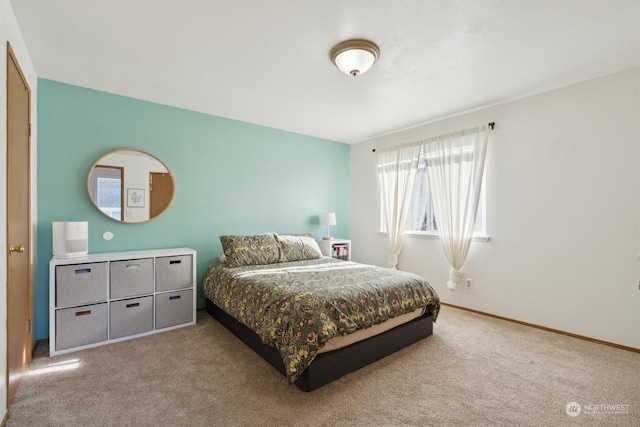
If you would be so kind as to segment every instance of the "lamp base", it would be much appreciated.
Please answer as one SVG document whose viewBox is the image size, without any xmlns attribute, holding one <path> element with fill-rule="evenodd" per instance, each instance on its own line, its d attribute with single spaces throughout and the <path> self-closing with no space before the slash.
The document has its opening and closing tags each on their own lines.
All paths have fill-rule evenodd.
<svg viewBox="0 0 640 427">
<path fill-rule="evenodd" d="M 321 239 L 323 240 L 333 240 L 333 237 L 326 236 Z"/>
</svg>

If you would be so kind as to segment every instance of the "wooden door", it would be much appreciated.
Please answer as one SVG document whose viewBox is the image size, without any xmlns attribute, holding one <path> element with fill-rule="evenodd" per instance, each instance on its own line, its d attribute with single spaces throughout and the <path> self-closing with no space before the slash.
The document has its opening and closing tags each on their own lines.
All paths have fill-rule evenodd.
<svg viewBox="0 0 640 427">
<path fill-rule="evenodd" d="M 173 179 L 170 173 L 166 173 L 150 172 L 150 187 L 149 185 L 150 193 L 150 214 L 149 218 L 151 219 L 161 214 L 168 206 L 170 204 L 173 197 L 174 187 Z"/>
<path fill-rule="evenodd" d="M 32 355 L 31 318 L 30 231 L 30 90 L 13 52 L 7 42 L 7 240 L 6 244 L 7 254 L 7 408 L 11 405 L 17 391 L 21 378 Z"/>
</svg>

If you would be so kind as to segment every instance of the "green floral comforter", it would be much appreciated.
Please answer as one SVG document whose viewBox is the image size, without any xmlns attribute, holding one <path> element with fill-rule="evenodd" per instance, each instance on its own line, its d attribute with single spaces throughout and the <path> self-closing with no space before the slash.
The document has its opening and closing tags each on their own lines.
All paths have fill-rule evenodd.
<svg viewBox="0 0 640 427">
<path fill-rule="evenodd" d="M 227 267 L 223 264 L 217 264 L 210 267 L 203 280 L 203 293 L 216 305 L 258 334 L 264 343 L 276 347 L 282 356 L 289 381 L 294 382 L 315 357 L 318 351 L 330 338 L 351 333 L 423 307 L 436 319 L 440 308 L 438 295 L 423 278 L 415 274 L 351 262 L 341 261 L 330 258 L 319 259 L 254 266 Z"/>
</svg>

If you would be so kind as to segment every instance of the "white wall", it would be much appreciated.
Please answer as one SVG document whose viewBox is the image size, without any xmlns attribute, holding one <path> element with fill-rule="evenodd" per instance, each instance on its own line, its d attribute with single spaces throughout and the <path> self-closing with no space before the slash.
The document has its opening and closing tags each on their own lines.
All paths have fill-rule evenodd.
<svg viewBox="0 0 640 427">
<path fill-rule="evenodd" d="M 638 288 L 640 240 L 640 73 L 638 68 L 468 113 L 354 145 L 351 149 L 351 234 L 354 261 L 383 265 L 387 255 L 388 237 L 379 233 L 378 195 L 373 148 L 394 145 L 494 121 L 497 125 L 491 135 L 486 167 L 488 242 L 473 242 L 464 270 L 473 280 L 472 288 L 450 291 L 445 286 L 449 270 L 438 239 L 406 236 L 398 267 L 427 277 L 444 302 L 622 345 L 640 348 L 640 292 Z"/>
<path fill-rule="evenodd" d="M 22 37 L 9 0 L 0 0 L 0 55 L 2 66 L 0 66 L 0 178 L 0 248 L 0 259 L 5 260 L 7 255 L 6 246 L 6 117 L 6 73 L 7 41 L 9 41 L 30 87 L 32 96 L 31 104 L 32 128 L 31 170 L 36 171 L 36 155 L 37 123 L 36 119 L 37 109 L 37 76 Z M 0 419 L 6 415 L 7 388 L 6 379 L 6 289 L 7 280 L 6 261 L 1 261 L 0 266 L 0 317 L 0 410 L 1 414 Z M 31 263 L 33 272 L 33 255 L 37 252 L 33 244 L 35 240 L 36 208 L 36 174 L 33 171 L 31 185 L 32 213 L 32 238 L 31 247 L 32 258 Z"/>
</svg>

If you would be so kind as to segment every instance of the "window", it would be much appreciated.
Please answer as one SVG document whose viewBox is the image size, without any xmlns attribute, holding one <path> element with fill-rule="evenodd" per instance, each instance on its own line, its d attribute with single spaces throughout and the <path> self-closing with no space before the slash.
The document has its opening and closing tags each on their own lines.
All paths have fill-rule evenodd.
<svg viewBox="0 0 640 427">
<path fill-rule="evenodd" d="M 89 190 L 91 198 L 99 209 L 107 215 L 118 220 L 122 220 L 122 208 L 123 186 L 122 178 L 123 172 L 123 168 L 97 165 L 93 169 L 90 176 L 89 185 Z"/>
<path fill-rule="evenodd" d="M 100 210 L 101 210 L 106 214 L 116 219 L 121 219 L 121 180 L 119 179 L 97 177 L 96 196 L 96 202 Z"/>
<path fill-rule="evenodd" d="M 406 233 L 414 234 L 437 235 L 437 223 L 429 194 L 429 190 L 426 175 L 426 167 L 424 159 L 424 154 L 421 152 L 409 209 L 404 229 Z M 482 236 L 486 235 L 485 194 L 485 184 L 483 179 L 481 192 L 474 229 L 474 235 Z M 381 211 L 380 220 L 381 218 L 380 230 L 386 233 L 386 227 L 383 215 L 384 211 L 381 204 L 380 213 Z"/>
</svg>

